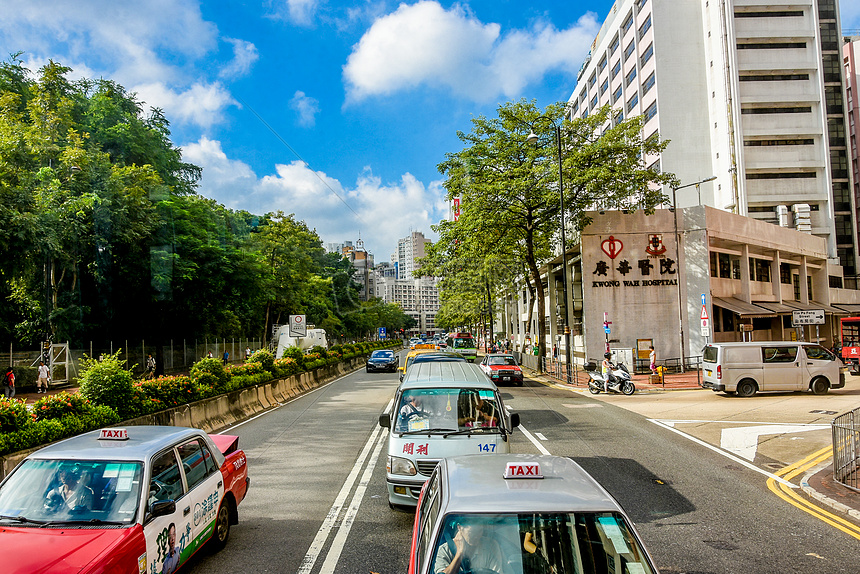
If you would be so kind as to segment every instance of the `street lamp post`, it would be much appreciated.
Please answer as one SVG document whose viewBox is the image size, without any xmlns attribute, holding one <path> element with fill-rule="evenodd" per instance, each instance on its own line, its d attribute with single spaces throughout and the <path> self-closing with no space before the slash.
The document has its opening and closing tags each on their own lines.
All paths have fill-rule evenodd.
<svg viewBox="0 0 860 574">
<path fill-rule="evenodd" d="M 566 382 L 570 383 L 572 358 L 571 339 L 571 333 L 568 320 L 569 314 L 566 248 L 565 225 L 565 213 L 563 191 L 563 167 L 562 160 L 561 127 L 548 117 L 542 115 L 538 118 L 552 122 L 555 129 L 558 157 L 558 169 L 559 191 L 561 248 L 562 252 L 562 284 L 564 304 L 564 330 L 565 350 Z M 532 131 L 525 140 L 530 144 L 535 146 L 538 141 L 538 136 Z"/>
<path fill-rule="evenodd" d="M 677 199 L 676 194 L 677 190 L 693 186 L 697 187 L 698 194 L 700 184 L 715 180 L 716 176 L 711 177 L 692 183 L 679 186 L 672 186 L 672 200 L 674 224 L 674 238 L 679 275 L 677 283 L 678 302 L 679 324 L 680 358 L 680 368 L 681 372 L 685 372 L 685 359 L 684 320 L 683 305 L 681 285 L 680 260 L 680 251 L 678 226 Z"/>
</svg>

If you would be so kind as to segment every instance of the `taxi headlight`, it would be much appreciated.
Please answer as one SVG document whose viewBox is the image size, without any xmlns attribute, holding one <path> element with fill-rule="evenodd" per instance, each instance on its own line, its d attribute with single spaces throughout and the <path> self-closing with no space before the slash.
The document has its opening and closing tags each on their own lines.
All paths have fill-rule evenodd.
<svg viewBox="0 0 860 574">
<path fill-rule="evenodd" d="M 391 474 L 415 476 L 418 473 L 412 461 L 408 459 L 398 457 L 388 456 L 388 472 Z"/>
</svg>

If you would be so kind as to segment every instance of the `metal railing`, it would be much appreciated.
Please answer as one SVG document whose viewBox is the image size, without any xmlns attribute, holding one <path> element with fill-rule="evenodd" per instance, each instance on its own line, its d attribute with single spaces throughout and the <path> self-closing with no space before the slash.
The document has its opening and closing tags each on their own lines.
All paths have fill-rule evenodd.
<svg viewBox="0 0 860 574">
<path fill-rule="evenodd" d="M 860 408 L 858 408 L 838 416 L 831 422 L 832 434 L 833 462 L 833 472 L 834 480 L 851 489 L 860 492 Z"/>
</svg>

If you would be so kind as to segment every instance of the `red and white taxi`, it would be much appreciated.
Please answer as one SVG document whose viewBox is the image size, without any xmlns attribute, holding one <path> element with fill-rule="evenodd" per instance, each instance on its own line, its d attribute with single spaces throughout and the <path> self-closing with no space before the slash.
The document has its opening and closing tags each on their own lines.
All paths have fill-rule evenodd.
<svg viewBox="0 0 860 574">
<path fill-rule="evenodd" d="M 249 483 L 245 453 L 238 449 L 238 436 L 209 435 L 200 430 L 180 427 L 133 426 L 94 431 L 50 445 L 28 456 L 0 484 L 0 553 L 3 557 L 3 572 L 10 574 L 58 573 L 104 573 L 171 574 L 208 541 L 218 550 L 228 542 L 230 525 L 238 522 L 237 507 L 246 495 Z"/>
<path fill-rule="evenodd" d="M 509 384 L 523 385 L 523 373 L 515 358 L 512 354 L 507 354 L 496 353 L 486 355 L 481 362 L 480 366 L 483 371 L 496 385 Z"/>
</svg>

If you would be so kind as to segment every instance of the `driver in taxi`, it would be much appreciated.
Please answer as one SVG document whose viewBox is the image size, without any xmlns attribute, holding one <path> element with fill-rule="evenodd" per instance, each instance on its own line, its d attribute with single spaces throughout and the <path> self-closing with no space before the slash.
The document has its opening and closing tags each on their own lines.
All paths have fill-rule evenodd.
<svg viewBox="0 0 860 574">
<path fill-rule="evenodd" d="M 493 572 L 500 574 L 504 572 L 505 561 L 498 543 L 490 537 L 484 536 L 484 526 L 480 517 L 466 517 L 459 520 L 455 525 L 456 533 L 453 538 L 438 548 L 434 564 L 434 573 L 439 574 L 447 574 Z"/>
<path fill-rule="evenodd" d="M 47 493 L 45 506 L 57 511 L 62 507 L 72 510 L 82 510 L 91 509 L 94 497 L 93 490 L 81 482 L 78 473 L 72 469 L 62 468 L 56 473 L 61 484 Z"/>
</svg>

